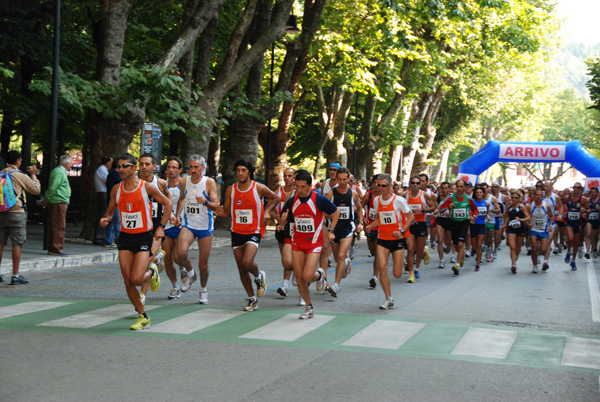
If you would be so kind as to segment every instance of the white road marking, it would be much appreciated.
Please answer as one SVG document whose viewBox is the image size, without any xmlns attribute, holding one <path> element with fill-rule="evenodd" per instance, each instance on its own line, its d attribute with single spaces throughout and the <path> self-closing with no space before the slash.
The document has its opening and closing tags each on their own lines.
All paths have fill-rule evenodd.
<svg viewBox="0 0 600 402">
<path fill-rule="evenodd" d="M 112 321 L 130 316 L 133 318 L 137 318 L 137 313 L 131 304 L 117 304 L 108 307 L 83 313 L 70 316 L 60 319 L 38 324 L 38 326 L 60 327 L 85 329 L 104 324 Z M 152 310 L 161 307 L 159 306 L 145 306 L 146 311 Z"/>
<path fill-rule="evenodd" d="M 72 304 L 71 302 L 39 302 L 34 301 L 17 304 L 10 306 L 0 307 L 0 319 L 6 318 L 19 315 L 42 311 L 60 307 L 67 305 Z"/>
<path fill-rule="evenodd" d="M 298 314 L 292 313 L 257 329 L 240 336 L 240 338 L 271 340 L 292 342 L 320 327 L 335 318 L 335 316 L 321 315 L 315 315 L 312 319 L 304 320 L 298 319 Z"/>
<path fill-rule="evenodd" d="M 166 321 L 151 326 L 148 330 L 148 332 L 153 332 L 173 334 L 190 334 L 195 332 L 236 317 L 245 313 L 241 311 L 234 311 L 214 309 L 203 309 Z"/>
<path fill-rule="evenodd" d="M 457 355 L 473 356 L 491 358 L 506 359 L 511 348 L 517 336 L 517 331 L 512 331 L 478 328 L 470 328 L 451 353 Z"/>
<path fill-rule="evenodd" d="M 422 329 L 426 325 L 420 323 L 391 321 L 377 320 L 346 341 L 341 345 L 350 346 L 375 348 L 390 349 L 398 349 L 407 341 Z"/>
<path fill-rule="evenodd" d="M 596 369 L 600 369 L 600 340 L 595 339 L 572 337 L 568 337 L 564 349 L 561 365 Z"/>
<path fill-rule="evenodd" d="M 587 271 L 591 303 L 592 317 L 593 322 L 600 322 L 600 293 L 598 287 L 597 277 L 596 277 L 594 264 L 587 264 Z"/>
</svg>

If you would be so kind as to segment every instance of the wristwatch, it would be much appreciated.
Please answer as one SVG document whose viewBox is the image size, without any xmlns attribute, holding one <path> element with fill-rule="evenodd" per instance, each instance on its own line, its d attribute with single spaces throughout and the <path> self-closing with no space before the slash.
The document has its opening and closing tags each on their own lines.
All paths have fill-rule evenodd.
<svg viewBox="0 0 600 402">
<path fill-rule="evenodd" d="M 335 230 L 335 228 L 330 228 L 329 230 L 330 232 L 334 232 Z"/>
<path fill-rule="evenodd" d="M 400 229 L 400 232 L 404 235 L 405 234 L 405 230 L 404 229 Z"/>
<path fill-rule="evenodd" d="M 158 224 L 157 225 L 157 226 L 165 228 L 165 224 L 160 223 Z"/>
</svg>

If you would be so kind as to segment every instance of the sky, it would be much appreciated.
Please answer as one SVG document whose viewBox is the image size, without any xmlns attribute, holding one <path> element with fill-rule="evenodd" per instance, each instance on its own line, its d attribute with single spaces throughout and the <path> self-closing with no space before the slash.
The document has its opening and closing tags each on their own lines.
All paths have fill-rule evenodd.
<svg viewBox="0 0 600 402">
<path fill-rule="evenodd" d="M 566 19 L 563 25 L 563 35 L 565 38 L 565 43 L 572 41 L 584 43 L 588 45 L 594 45 L 600 43 L 600 25 L 599 21 L 600 13 L 600 0 L 558 0 L 557 15 L 561 18 Z"/>
</svg>

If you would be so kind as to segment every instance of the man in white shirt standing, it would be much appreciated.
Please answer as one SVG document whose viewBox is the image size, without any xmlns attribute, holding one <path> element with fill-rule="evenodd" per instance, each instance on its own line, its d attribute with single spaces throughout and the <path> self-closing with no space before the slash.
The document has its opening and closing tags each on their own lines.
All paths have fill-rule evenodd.
<svg viewBox="0 0 600 402">
<path fill-rule="evenodd" d="M 108 172 L 112 166 L 112 158 L 109 156 L 103 156 L 101 160 L 101 164 L 97 169 L 94 176 L 94 184 L 96 195 L 97 225 L 94 240 L 94 244 L 99 245 L 105 245 L 106 229 L 99 225 L 99 220 L 104 216 L 107 209 L 107 193 L 106 180 L 108 176 Z"/>
</svg>

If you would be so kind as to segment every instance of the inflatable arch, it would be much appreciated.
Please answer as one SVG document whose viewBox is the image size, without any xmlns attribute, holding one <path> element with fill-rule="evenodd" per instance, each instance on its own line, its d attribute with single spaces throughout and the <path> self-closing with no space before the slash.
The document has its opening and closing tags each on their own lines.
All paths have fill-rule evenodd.
<svg viewBox="0 0 600 402">
<path fill-rule="evenodd" d="M 458 178 L 476 183 L 478 176 L 494 164 L 498 162 L 568 162 L 576 169 L 586 176 L 586 187 L 600 184 L 600 163 L 579 141 L 559 142 L 502 142 L 491 139 L 485 146 L 459 166 Z"/>
</svg>

